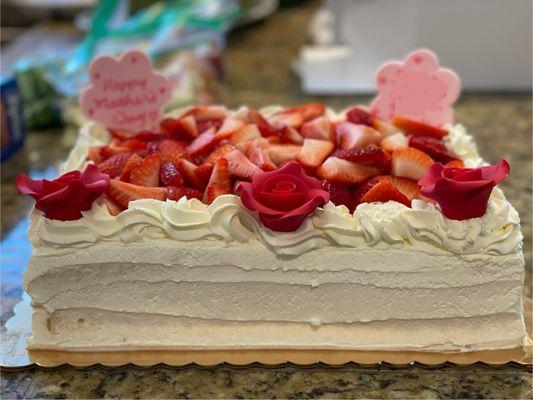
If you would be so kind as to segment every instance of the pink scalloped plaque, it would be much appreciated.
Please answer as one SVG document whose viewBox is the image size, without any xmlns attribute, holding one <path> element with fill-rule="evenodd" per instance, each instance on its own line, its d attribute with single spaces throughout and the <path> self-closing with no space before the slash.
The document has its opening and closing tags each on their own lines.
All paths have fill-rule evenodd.
<svg viewBox="0 0 533 400">
<path fill-rule="evenodd" d="M 395 114 L 411 118 L 432 125 L 438 126 L 453 122 L 454 116 L 452 107 L 460 93 L 460 80 L 456 73 L 449 69 L 440 67 L 437 56 L 431 51 L 426 49 L 420 49 L 409 54 L 403 62 L 397 61 L 390 61 L 381 66 L 377 75 L 376 84 L 378 92 L 370 107 L 371 112 L 389 121 Z"/>
<path fill-rule="evenodd" d="M 119 58 L 108 56 L 98 57 L 91 62 L 89 69 L 90 85 L 83 91 L 80 101 L 81 108 L 87 117 L 103 124 L 107 127 L 129 131 L 150 130 L 156 129 L 163 113 L 163 106 L 171 99 L 171 87 L 169 81 L 162 75 L 155 72 L 148 57 L 142 52 L 134 50 L 123 53 Z"/>
</svg>

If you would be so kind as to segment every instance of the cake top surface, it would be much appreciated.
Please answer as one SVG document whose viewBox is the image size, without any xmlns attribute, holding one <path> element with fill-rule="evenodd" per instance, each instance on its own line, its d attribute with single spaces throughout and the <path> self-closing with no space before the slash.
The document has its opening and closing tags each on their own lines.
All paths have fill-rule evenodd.
<svg viewBox="0 0 533 400">
<path fill-rule="evenodd" d="M 384 65 L 377 75 L 378 94 L 370 106 L 355 106 L 337 114 L 317 102 L 285 108 L 272 106 L 258 111 L 244 106 L 234 112 L 222 106 L 194 106 L 167 114 L 151 129 L 127 130 L 112 123 L 90 123 L 83 128 L 77 144 L 62 170 L 68 173 L 53 181 L 35 181 L 23 176 L 16 180 L 20 191 L 35 197 L 36 205 L 30 237 L 35 247 L 83 247 L 99 241 L 118 240 L 125 242 L 163 239 L 190 240 L 260 241 L 279 254 L 294 255 L 329 244 L 351 247 L 372 244 L 421 245 L 461 254 L 489 253 L 506 254 L 520 246 L 519 217 L 496 186 L 508 173 L 509 165 L 503 159 L 498 165 L 487 167 L 480 158 L 471 137 L 459 126 L 454 127 L 452 105 L 459 93 L 459 80 L 452 71 L 439 67 L 436 57 L 428 50 L 411 53 L 403 62 L 392 62 Z M 94 87 L 89 87 L 82 99 L 82 107 L 91 114 L 103 104 L 122 105 L 132 101 L 132 95 L 98 99 Z M 100 78 L 117 72 L 100 66 L 89 70 Z M 159 82 L 160 77 L 143 68 L 141 73 L 148 74 L 147 82 Z M 131 58 L 142 58 L 137 53 L 124 56 L 115 66 Z M 108 109 L 103 122 L 113 120 Z M 106 81 L 106 86 L 128 87 Z"/>
</svg>

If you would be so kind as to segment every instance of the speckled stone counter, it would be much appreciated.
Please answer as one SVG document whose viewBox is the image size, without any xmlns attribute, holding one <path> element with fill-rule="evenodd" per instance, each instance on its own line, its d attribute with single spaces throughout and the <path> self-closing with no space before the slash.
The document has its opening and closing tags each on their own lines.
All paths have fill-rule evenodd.
<svg viewBox="0 0 533 400">
<path fill-rule="evenodd" d="M 82 370 L 67 367 L 50 370 L 34 369 L 16 372 L 2 372 L 0 398 L 287 398 L 533 398 L 530 369 L 507 366 L 497 369 L 481 366 L 459 368 L 450 366 L 428 369 L 417 367 L 392 368 L 388 367 L 372 368 L 353 366 L 330 368 L 319 366 L 311 368 L 297 368 L 290 366 L 275 368 L 252 367 L 239 369 L 224 366 L 207 370 L 193 367 L 177 370 L 166 368 L 139 369 L 132 367 L 114 369 L 94 368 Z M 286 8 L 267 21 L 231 34 L 225 56 L 226 80 L 220 100 L 232 107 L 245 103 L 257 107 L 269 104 L 289 104 L 310 101 L 321 101 L 338 110 L 352 104 L 365 101 L 369 98 L 352 96 L 338 97 L 312 97 L 301 94 L 297 77 L 291 72 L 291 63 L 305 39 L 306 24 L 317 3 L 312 1 L 301 8 Z M 521 216 L 527 272 L 525 296 L 531 299 L 531 233 L 532 167 L 531 163 L 532 121 L 532 103 L 530 94 L 465 94 L 457 105 L 457 120 L 466 125 L 469 131 L 475 135 L 482 155 L 492 163 L 505 156 L 512 166 L 511 177 L 501 185 Z M 65 157 L 75 138 L 75 132 L 63 131 L 30 133 L 25 149 L 2 166 L 2 237 L 22 219 L 31 206 L 31 201 L 16 196 L 13 181 L 17 172 L 30 169 L 41 171 L 54 166 Z M 6 275 L 2 285 L 1 324 L 12 315 L 12 308 L 20 294 L 20 270 Z"/>
</svg>

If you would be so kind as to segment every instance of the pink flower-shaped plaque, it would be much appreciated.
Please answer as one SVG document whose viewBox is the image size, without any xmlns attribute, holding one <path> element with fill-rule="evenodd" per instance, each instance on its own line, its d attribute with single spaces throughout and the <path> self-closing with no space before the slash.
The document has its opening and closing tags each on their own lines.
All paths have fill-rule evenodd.
<svg viewBox="0 0 533 400">
<path fill-rule="evenodd" d="M 410 53 L 403 62 L 397 61 L 390 61 L 381 66 L 377 75 L 376 83 L 378 92 L 370 107 L 371 112 L 387 120 L 391 120 L 394 115 L 398 115 L 411 118 L 428 124 L 438 126 L 453 122 L 453 104 L 457 99 L 460 93 L 460 80 L 456 73 L 449 69 L 440 67 L 437 56 L 429 50 L 422 49 Z"/>
<path fill-rule="evenodd" d="M 107 127 L 129 131 L 152 130 L 157 129 L 158 123 L 162 116 L 162 108 L 171 99 L 171 87 L 168 80 L 162 75 L 155 72 L 148 57 L 144 53 L 135 50 L 124 53 L 118 58 L 107 56 L 98 57 L 91 62 L 89 69 L 90 85 L 83 91 L 80 101 L 81 108 L 87 117 L 103 124 Z"/>
</svg>

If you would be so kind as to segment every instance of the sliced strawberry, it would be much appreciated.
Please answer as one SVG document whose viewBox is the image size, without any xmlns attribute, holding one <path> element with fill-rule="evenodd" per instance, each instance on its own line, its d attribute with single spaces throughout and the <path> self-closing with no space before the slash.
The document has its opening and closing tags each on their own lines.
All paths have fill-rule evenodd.
<svg viewBox="0 0 533 400">
<path fill-rule="evenodd" d="M 216 133 L 217 138 L 220 140 L 230 137 L 234 133 L 244 126 L 246 124 L 241 120 L 230 117 L 224 119 L 222 124 Z"/>
<path fill-rule="evenodd" d="M 228 160 L 225 158 L 219 158 L 216 162 L 208 184 L 204 193 L 203 198 L 203 202 L 207 204 L 211 204 L 218 196 L 226 194 L 231 194 L 232 190 L 232 184 L 228 168 Z"/>
<path fill-rule="evenodd" d="M 297 158 L 301 150 L 302 146 L 291 144 L 281 144 L 277 145 L 270 145 L 268 148 L 269 156 L 273 163 L 279 166 L 284 163 L 293 160 Z"/>
<path fill-rule="evenodd" d="M 242 153 L 238 150 L 235 150 L 225 155 L 228 162 L 228 170 L 231 177 L 235 179 L 250 180 L 254 177 L 255 173 L 256 174 L 262 171 L 255 165 Z"/>
<path fill-rule="evenodd" d="M 390 176 L 391 182 L 400 192 L 410 200 L 414 199 L 419 194 L 420 188 L 416 181 L 408 178 L 405 178 Z"/>
<path fill-rule="evenodd" d="M 206 186 L 209 180 L 211 175 L 214 168 L 214 163 L 210 164 L 203 164 L 197 167 L 195 171 L 196 175 L 197 176 L 200 183 L 198 187 L 202 189 L 204 189 Z"/>
<path fill-rule="evenodd" d="M 254 142 L 249 144 L 246 154 L 249 160 L 255 165 L 264 171 L 270 171 L 276 169 L 276 165 L 271 161 L 268 150 L 260 147 Z"/>
<path fill-rule="evenodd" d="M 246 108 L 242 108 L 239 112 L 237 117 L 241 119 L 245 122 L 249 124 L 255 124 L 258 128 L 262 136 L 265 137 L 278 136 L 279 132 L 256 110 Z"/>
<path fill-rule="evenodd" d="M 177 163 L 178 159 L 185 157 L 187 153 L 188 142 L 181 140 L 168 139 L 164 139 L 158 142 L 156 153 L 160 158 L 162 163 L 166 163 L 170 162 Z"/>
<path fill-rule="evenodd" d="M 229 138 L 229 143 L 234 144 L 238 149 L 245 150 L 249 142 L 262 137 L 260 132 L 256 125 L 249 124 L 242 127 L 232 134 Z"/>
<path fill-rule="evenodd" d="M 349 189 L 346 185 L 338 183 L 331 182 L 324 180 L 321 183 L 322 189 L 327 191 L 330 195 L 330 201 L 337 206 L 341 205 L 345 206 L 353 213 L 354 203 L 353 197 Z"/>
<path fill-rule="evenodd" d="M 164 201 L 166 198 L 165 189 L 158 187 L 150 187 L 140 186 L 120 181 L 116 179 L 111 179 L 107 190 L 107 194 L 121 207 L 126 210 L 130 201 L 149 198 Z"/>
<path fill-rule="evenodd" d="M 379 175 L 380 171 L 378 168 L 354 163 L 334 157 L 330 157 L 317 169 L 317 175 L 321 178 L 330 181 L 339 182 L 349 184 L 354 184 L 362 182 L 371 177 Z"/>
<path fill-rule="evenodd" d="M 125 153 L 131 153 L 131 149 L 128 149 L 127 147 L 112 145 L 114 146 L 101 146 L 100 151 L 100 155 L 104 160 L 116 154 Z"/>
<path fill-rule="evenodd" d="M 377 167 L 387 173 L 390 169 L 391 160 L 390 157 L 381 147 L 372 144 L 362 148 L 340 149 L 334 152 L 333 156 L 352 162 Z"/>
<path fill-rule="evenodd" d="M 167 199 L 176 201 L 185 196 L 188 200 L 194 198 L 200 200 L 202 199 L 202 193 L 197 190 L 185 187 L 176 187 L 171 186 L 165 187 L 166 195 Z"/>
<path fill-rule="evenodd" d="M 408 147 L 410 148 L 395 150 L 392 154 L 392 175 L 417 180 L 421 179 L 426 173 L 428 169 L 434 162 L 432 158 L 423 152 L 417 149 Z"/>
<path fill-rule="evenodd" d="M 324 116 L 318 117 L 310 121 L 303 124 L 300 131 L 301 135 L 305 138 L 310 138 L 314 139 L 327 140 L 335 143 L 336 139 L 334 126 L 328 118 Z"/>
<path fill-rule="evenodd" d="M 385 179 L 380 181 L 367 191 L 360 199 L 359 203 L 383 202 L 394 201 L 398 202 L 410 207 L 410 203 L 409 199 L 400 192 L 390 181 Z"/>
<path fill-rule="evenodd" d="M 214 149 L 217 144 L 219 140 L 216 136 L 216 131 L 214 127 L 202 133 L 192 142 L 190 144 L 186 149 L 187 153 L 190 157 L 195 157 L 203 154 L 210 153 Z"/>
<path fill-rule="evenodd" d="M 427 136 L 432 137 L 437 139 L 441 139 L 448 134 L 448 131 L 438 127 L 430 125 L 405 117 L 399 116 L 395 116 L 392 121 L 393 125 L 405 132 L 417 136 Z"/>
<path fill-rule="evenodd" d="M 112 199 L 107 195 L 105 193 L 101 198 L 108 211 L 110 215 L 115 216 L 117 216 L 122 210 L 122 208 Z"/>
<path fill-rule="evenodd" d="M 304 118 L 303 114 L 299 111 L 294 109 L 290 109 L 273 115 L 269 117 L 268 122 L 275 128 L 279 130 L 286 126 L 288 126 L 297 129 L 301 127 L 304 122 Z"/>
<path fill-rule="evenodd" d="M 194 140 L 198 135 L 198 131 L 197 127 L 196 122 L 193 116 L 186 116 L 180 119 L 168 118 L 163 119 L 160 123 L 160 129 L 162 134 L 164 135 L 186 140 L 189 141 Z"/>
<path fill-rule="evenodd" d="M 408 147 L 408 139 L 402 132 L 398 132 L 394 134 L 389 136 L 387 136 L 380 141 L 380 146 L 384 149 L 391 152 L 395 150 Z"/>
<path fill-rule="evenodd" d="M 330 141 L 306 138 L 304 142 L 300 152 L 296 160 L 306 168 L 310 169 L 314 169 L 320 166 L 325 159 L 329 156 L 334 149 L 334 144 Z"/>
<path fill-rule="evenodd" d="M 173 163 L 169 162 L 162 165 L 159 172 L 159 179 L 162 186 L 169 186 L 180 187 L 184 185 L 183 179 L 179 173 L 177 167 Z"/>
<path fill-rule="evenodd" d="M 218 147 L 205 158 L 202 163 L 204 165 L 208 165 L 206 164 L 213 165 L 216 161 L 216 160 L 237 149 L 236 148 L 236 147 L 230 144 L 225 144 Z"/>
<path fill-rule="evenodd" d="M 161 159 L 156 155 L 152 155 L 144 159 L 131 171 L 130 176 L 130 182 L 135 185 L 150 187 L 155 187 L 159 186 L 159 172 L 161 163 Z"/>
<path fill-rule="evenodd" d="M 359 125 L 363 125 L 372 126 L 372 117 L 368 111 L 360 106 L 357 106 L 350 109 L 346 112 L 346 118 L 348 122 Z"/>
<path fill-rule="evenodd" d="M 90 146 L 88 150 L 88 154 L 87 159 L 92 161 L 94 164 L 98 164 L 102 162 L 104 159 L 102 154 L 102 150 L 104 146 Z"/>
<path fill-rule="evenodd" d="M 196 172 L 197 166 L 191 162 L 183 158 L 178 161 L 178 170 L 181 176 L 184 180 L 187 185 L 199 189 L 203 188 L 203 184 L 201 180 L 198 176 Z"/>
<path fill-rule="evenodd" d="M 294 128 L 288 126 L 284 126 L 281 131 L 280 142 L 292 143 L 300 145 L 303 144 L 303 140 L 304 140 L 303 136 Z M 271 137 L 275 138 L 278 136 L 272 136 Z"/>
<path fill-rule="evenodd" d="M 112 178 L 119 176 L 122 172 L 126 164 L 132 153 L 121 153 L 114 155 L 99 164 L 98 165 L 99 170 L 103 173 L 107 174 Z"/>
<path fill-rule="evenodd" d="M 142 150 L 147 148 L 147 143 L 144 141 L 134 138 L 125 141 L 121 143 L 121 146 L 125 147 L 131 150 L 131 151 L 135 151 Z"/>
<path fill-rule="evenodd" d="M 365 125 L 358 125 L 343 121 L 337 123 L 335 127 L 338 145 L 341 149 L 347 149 L 357 147 L 364 147 L 373 144 L 378 144 L 383 137 L 381 133 L 374 129 Z"/>
<path fill-rule="evenodd" d="M 141 131 L 137 133 L 130 138 L 131 139 L 139 140 L 144 142 L 148 142 L 162 139 L 163 137 L 161 134 L 144 130 L 146 131 Z"/>
<path fill-rule="evenodd" d="M 453 159 L 455 160 L 450 161 L 445 164 L 445 167 L 462 168 L 464 168 L 465 167 L 463 161 L 462 161 L 458 159 Z"/>
<path fill-rule="evenodd" d="M 443 141 L 435 138 L 424 136 L 409 136 L 409 146 L 416 148 L 422 151 L 427 154 L 435 160 L 439 162 L 446 163 L 455 160 L 457 158 L 450 154 Z"/>
<path fill-rule="evenodd" d="M 216 120 L 207 120 L 199 122 L 197 122 L 197 129 L 198 133 L 202 133 L 212 128 L 216 131 L 219 129 L 222 124 L 223 120 L 222 119 L 218 119 Z"/>
<path fill-rule="evenodd" d="M 229 113 L 227 109 L 223 106 L 213 105 L 208 106 L 196 106 L 189 109 L 185 112 L 184 116 L 193 116 L 197 122 L 202 122 L 208 120 L 223 120 Z"/>
<path fill-rule="evenodd" d="M 134 134 L 131 132 L 126 131 L 117 129 L 109 128 L 108 129 L 108 130 L 112 137 L 121 140 L 125 140 L 133 136 Z"/>
<path fill-rule="evenodd" d="M 287 110 L 284 112 L 290 112 L 291 110 L 295 110 L 301 113 L 305 121 L 309 121 L 323 115 L 325 112 L 325 105 L 318 103 L 306 103 L 308 104 L 303 104 Z"/>
<path fill-rule="evenodd" d="M 386 137 L 394 134 L 400 131 L 397 127 L 374 115 L 372 115 L 372 119 L 371 124 L 372 127 L 377 130 L 381 133 Z"/>
<path fill-rule="evenodd" d="M 139 154 L 135 153 L 133 153 L 127 161 L 119 178 L 122 181 L 129 181 L 131 172 L 133 169 L 137 167 L 142 160 L 142 158 Z"/>
</svg>

